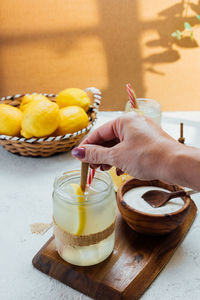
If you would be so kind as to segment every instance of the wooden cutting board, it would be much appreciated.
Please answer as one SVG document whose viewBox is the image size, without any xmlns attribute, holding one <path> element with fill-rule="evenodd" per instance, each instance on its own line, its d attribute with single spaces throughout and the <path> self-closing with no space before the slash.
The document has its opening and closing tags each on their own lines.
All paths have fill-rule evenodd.
<svg viewBox="0 0 200 300">
<path fill-rule="evenodd" d="M 113 252 L 110 257 L 103 262 L 97 265 L 88 267 L 80 267 L 69 264 L 60 258 L 56 251 L 54 239 L 53 236 L 33 258 L 33 263 L 34 267 L 56 279 L 85 294 L 92 298 L 100 300 L 108 300 L 129 299 L 134 300 L 139 298 L 145 290 L 151 283 L 166 264 L 188 231 L 196 215 L 197 209 L 193 201 L 191 201 L 191 205 L 189 213 L 184 223 L 171 233 L 165 236 L 157 237 L 144 236 L 133 231 L 128 226 L 123 220 L 119 214 L 117 218 L 115 247 Z"/>
</svg>

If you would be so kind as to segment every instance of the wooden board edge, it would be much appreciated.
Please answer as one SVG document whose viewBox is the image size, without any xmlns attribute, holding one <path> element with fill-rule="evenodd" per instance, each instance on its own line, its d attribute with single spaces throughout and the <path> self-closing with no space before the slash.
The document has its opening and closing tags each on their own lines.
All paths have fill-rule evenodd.
<svg viewBox="0 0 200 300">
<path fill-rule="evenodd" d="M 54 238 L 54 236 L 52 236 L 43 246 L 36 254 L 33 258 L 32 261 L 33 266 L 37 269 L 38 269 L 38 265 L 37 264 L 38 258 L 42 253 L 45 248 L 49 245 Z"/>
<path fill-rule="evenodd" d="M 73 270 L 69 268 L 67 271 L 61 263 L 59 263 L 61 270 L 63 267 L 63 271 L 60 276 L 56 276 L 55 272 L 52 271 L 57 267 L 58 267 L 57 263 L 51 261 L 51 266 L 46 256 L 44 256 L 43 251 L 52 241 L 55 237 L 51 237 L 33 258 L 32 263 L 35 268 L 44 273 L 58 280 L 74 289 L 79 291 L 86 295 L 95 299 L 102 299 L 128 300 L 138 300 L 141 296 L 155 279 L 157 276 L 167 264 L 175 252 L 177 248 L 183 240 L 190 229 L 192 224 L 196 218 L 197 208 L 195 204 L 192 199 L 192 206 L 187 218 L 190 218 L 189 223 L 184 232 L 177 241 L 174 242 L 174 248 L 165 253 L 160 255 L 159 260 L 155 260 L 155 258 L 150 259 L 147 264 L 144 268 L 142 274 L 140 273 L 134 280 L 125 290 L 121 291 L 117 291 L 101 282 L 95 282 L 88 276 L 84 272 L 84 274 L 78 270 Z M 86 281 L 86 284 L 81 286 L 77 286 L 77 280 L 75 285 L 72 280 L 68 280 L 70 279 L 63 276 L 69 272 L 73 272 L 73 276 L 77 279 L 83 282 Z M 133 295 L 131 293 L 132 289 L 137 292 Z M 162 251 L 162 245 L 157 249 Z M 166 259 L 163 262 L 163 257 Z M 92 287 L 92 294 L 91 291 L 91 285 Z"/>
<path fill-rule="evenodd" d="M 164 255 L 161 256 L 158 261 L 155 261 L 155 259 L 150 259 L 144 268 L 141 277 L 141 273 L 137 276 L 133 282 L 124 290 L 122 297 L 123 300 L 138 300 L 148 288 L 151 284 L 157 277 L 167 264 L 174 254 L 176 250 L 180 244 L 184 239 L 189 231 L 196 217 L 197 212 L 197 208 L 193 200 L 191 200 L 192 207 L 190 213 L 192 213 L 191 219 L 189 224 L 183 235 L 181 237 L 177 242 L 177 243 L 174 247 L 174 248 L 169 251 Z M 138 294 L 130 295 L 131 291 L 135 286 L 134 290 L 138 290 Z M 165 261 L 163 261 L 163 257 L 167 257 Z M 146 284 L 145 285 L 140 283 L 142 282 Z M 150 268 L 151 272 L 148 272 Z M 145 278 L 145 281 L 141 279 Z M 189 213 L 187 218 L 189 218 Z M 148 275 L 151 274 L 150 276 Z"/>
<path fill-rule="evenodd" d="M 78 291 L 94 299 L 110 299 L 121 300 L 122 296 L 121 292 L 116 290 L 111 287 L 106 285 L 102 282 L 94 281 L 88 276 L 84 273 L 83 273 L 78 270 L 68 268 L 68 272 L 72 274 L 73 272 L 73 276 L 67 276 L 66 267 L 65 268 L 61 262 L 50 261 L 43 253 L 43 250 L 53 241 L 54 237 L 53 235 L 38 252 L 33 258 L 32 261 L 33 266 L 38 270 L 49 276 Z M 53 270 L 60 265 L 60 269 L 61 271 L 59 276 Z M 87 281 L 85 285 L 84 284 L 77 286 L 77 280 L 81 282 Z M 76 282 L 74 285 L 74 280 L 68 279 L 71 277 L 76 278 Z M 91 292 L 91 285 L 92 287 L 92 295 Z M 63 272 L 62 270 L 63 267 Z M 102 293 L 103 290 L 103 295 Z"/>
</svg>

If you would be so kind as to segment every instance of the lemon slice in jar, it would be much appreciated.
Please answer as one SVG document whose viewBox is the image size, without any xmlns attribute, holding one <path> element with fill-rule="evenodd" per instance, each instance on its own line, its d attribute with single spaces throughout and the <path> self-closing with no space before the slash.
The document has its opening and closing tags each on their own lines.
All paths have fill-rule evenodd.
<svg viewBox="0 0 200 300">
<path fill-rule="evenodd" d="M 71 183 L 70 186 L 72 189 L 72 193 L 76 196 L 78 203 L 80 203 L 77 208 L 77 213 L 78 217 L 77 227 L 74 234 L 77 235 L 81 235 L 83 232 L 85 228 L 86 222 L 86 213 L 84 205 L 80 205 L 84 202 L 84 193 L 81 188 L 79 184 L 73 183 Z"/>
<path fill-rule="evenodd" d="M 129 180 L 133 178 L 133 177 L 129 175 L 126 173 L 123 174 L 119 176 L 116 173 L 116 169 L 117 168 L 113 167 L 109 170 L 110 175 L 111 175 L 114 186 L 115 191 L 117 192 L 118 188 L 124 183 Z"/>
</svg>

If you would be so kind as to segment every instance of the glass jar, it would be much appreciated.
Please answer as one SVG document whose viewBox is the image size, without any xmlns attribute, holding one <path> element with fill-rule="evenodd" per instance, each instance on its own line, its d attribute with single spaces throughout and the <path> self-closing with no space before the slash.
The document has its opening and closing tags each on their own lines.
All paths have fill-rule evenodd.
<svg viewBox="0 0 200 300">
<path fill-rule="evenodd" d="M 125 106 L 125 112 L 135 111 L 136 112 L 141 113 L 141 112 L 145 115 L 151 118 L 157 125 L 161 126 L 161 105 L 156 101 L 152 99 L 142 98 L 137 98 L 137 102 L 139 107 L 139 109 L 136 109 L 132 108 L 130 101 L 127 101 L 126 105 Z M 132 178 L 131 176 L 125 173 L 123 175 L 117 176 L 116 173 L 116 168 L 114 167 L 112 167 L 109 172 L 112 178 L 114 184 L 114 188 L 116 192 L 120 186 L 128 180 Z"/>
<path fill-rule="evenodd" d="M 54 231 L 56 246 L 59 255 L 66 261 L 72 264 L 83 266 L 93 265 L 101 262 L 109 256 L 113 250 L 114 246 L 115 235 L 114 228 L 115 230 L 116 206 L 115 195 L 111 178 L 108 172 L 95 171 L 96 172 L 91 185 L 82 196 L 77 196 L 76 192 L 73 189 L 74 184 L 79 185 L 80 183 L 80 171 L 77 170 L 64 173 L 63 175 L 56 178 L 54 183 L 53 200 L 53 209 Z"/>
<path fill-rule="evenodd" d="M 161 107 L 160 103 L 152 99 L 142 98 L 137 98 L 137 102 L 139 107 L 139 109 L 135 109 L 131 107 L 130 101 L 127 102 L 125 107 L 125 111 L 127 112 L 132 111 L 141 112 L 145 115 L 151 118 L 154 122 L 160 126 L 161 124 Z"/>
</svg>

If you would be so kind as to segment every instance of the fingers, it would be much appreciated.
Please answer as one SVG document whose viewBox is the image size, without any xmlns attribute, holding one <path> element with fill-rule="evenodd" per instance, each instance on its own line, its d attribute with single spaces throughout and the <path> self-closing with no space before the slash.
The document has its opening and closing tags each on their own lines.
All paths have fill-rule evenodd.
<svg viewBox="0 0 200 300">
<path fill-rule="evenodd" d="M 111 152 L 112 154 L 111 148 L 108 148 L 97 145 L 88 145 L 86 144 L 81 147 L 75 148 L 72 151 L 72 155 L 75 157 L 80 159 L 81 161 L 86 162 L 95 166 L 96 165 L 113 165 L 112 156 Z"/>
<path fill-rule="evenodd" d="M 96 169 L 100 167 L 100 170 L 103 171 L 107 171 L 112 167 L 110 165 L 102 164 L 103 165 L 97 164 L 90 164 L 90 168 L 92 169 Z"/>
<path fill-rule="evenodd" d="M 95 169 L 99 168 L 99 166 L 101 171 L 106 171 L 110 170 L 112 166 L 105 164 L 99 165 L 101 164 L 90 164 L 90 168 Z M 123 174 L 125 173 L 121 170 L 122 169 L 116 168 L 116 169 L 116 175 L 119 176 Z"/>
<path fill-rule="evenodd" d="M 116 144 L 116 142 L 115 140 L 118 139 L 118 136 L 116 136 L 115 129 L 114 130 L 115 125 L 115 121 L 110 121 L 105 124 L 101 126 L 91 133 L 79 146 L 80 147 L 81 147 L 86 144 L 90 144 L 103 145 L 108 142 L 114 140 L 115 142 L 114 144 Z"/>
<path fill-rule="evenodd" d="M 107 171 L 112 167 L 109 165 L 103 164 L 100 166 L 100 170 L 103 171 Z"/>
<path fill-rule="evenodd" d="M 105 147 L 112 147 L 119 143 L 120 141 L 117 137 L 116 139 L 112 139 L 114 140 L 107 141 L 102 144 L 101 145 Z"/>
<path fill-rule="evenodd" d="M 98 164 L 90 164 L 90 168 L 92 169 L 96 169 L 100 167 L 102 165 Z"/>
<path fill-rule="evenodd" d="M 116 175 L 119 176 L 123 174 L 125 173 L 121 170 L 122 169 L 116 168 L 116 169 Z"/>
</svg>

